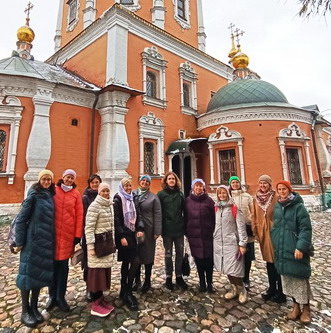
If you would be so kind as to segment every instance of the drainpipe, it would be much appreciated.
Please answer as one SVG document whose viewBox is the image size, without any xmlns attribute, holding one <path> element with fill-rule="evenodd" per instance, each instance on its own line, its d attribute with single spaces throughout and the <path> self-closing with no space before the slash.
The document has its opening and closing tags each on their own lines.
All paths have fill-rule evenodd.
<svg viewBox="0 0 331 333">
<path fill-rule="evenodd" d="M 89 166 L 89 174 L 91 175 L 93 172 L 94 152 L 94 142 L 95 130 L 96 112 L 97 112 L 96 108 L 99 98 L 99 94 L 97 91 L 96 95 L 95 100 L 93 104 L 92 110 L 91 129 L 90 134 L 91 132 L 90 147 Z"/>
<path fill-rule="evenodd" d="M 315 128 L 317 113 L 314 113 L 313 118 L 312 127 L 311 125 L 312 136 L 312 140 L 314 153 L 317 166 L 317 168 L 320 184 L 322 195 L 322 202 L 323 210 L 326 209 L 325 196 L 325 189 L 323 177 L 320 165 L 319 157 L 317 149 L 316 139 Z"/>
</svg>

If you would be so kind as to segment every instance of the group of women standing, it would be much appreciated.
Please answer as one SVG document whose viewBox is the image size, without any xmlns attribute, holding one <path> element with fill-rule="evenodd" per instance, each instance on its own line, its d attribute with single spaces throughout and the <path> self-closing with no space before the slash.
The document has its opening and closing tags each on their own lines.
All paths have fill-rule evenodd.
<svg viewBox="0 0 331 333">
<path fill-rule="evenodd" d="M 109 289 L 114 257 L 112 253 L 97 257 L 95 247 L 98 234 L 111 234 L 114 230 L 117 253 L 117 259 L 121 264 L 121 284 L 120 297 L 130 310 L 138 310 L 138 302 L 132 292 L 140 287 L 143 294 L 151 289 L 151 277 L 157 238 L 162 234 L 165 256 L 166 288 L 173 290 L 173 245 L 175 249 L 175 268 L 176 284 L 185 291 L 188 287 L 182 276 L 182 266 L 184 251 L 184 234 L 187 238 L 199 277 L 199 291 L 213 293 L 213 268 L 228 276 L 229 289 L 223 297 L 228 300 L 237 298 L 240 303 L 247 302 L 250 285 L 250 274 L 251 262 L 255 259 L 254 240 L 258 239 L 263 258 L 266 262 L 269 286 L 262 298 L 279 303 L 287 301 L 285 294 L 293 298 L 293 308 L 288 315 L 288 319 L 298 319 L 307 324 L 311 319 L 309 305 L 311 294 L 309 283 L 310 270 L 309 253 L 311 242 L 311 226 L 309 216 L 299 194 L 292 191 L 291 183 L 280 181 L 274 191 L 270 177 L 264 174 L 260 177 L 258 190 L 254 198 L 245 192 L 238 177 L 232 176 L 229 180 L 229 186 L 221 185 L 216 189 L 216 203 L 207 195 L 205 182 L 198 178 L 192 181 L 191 193 L 186 199 L 182 193 L 180 181 L 174 172 L 167 173 L 162 180 L 162 190 L 156 195 L 150 192 L 151 178 L 147 175 L 140 176 L 138 189 L 133 192 L 131 179 L 122 179 L 117 193 L 111 198 L 109 184 L 103 183 L 99 175 L 91 175 L 82 199 L 75 187 L 76 172 L 68 168 L 55 186 L 52 172 L 46 169 L 39 174 L 38 182 L 32 186 L 16 220 L 16 252 L 21 251 L 17 284 L 22 294 L 22 321 L 26 326 L 33 327 L 44 320 L 37 307 L 39 291 L 42 287 L 49 286 L 49 300 L 45 309 L 50 310 L 57 306 L 63 311 L 70 311 L 65 298 L 68 274 L 68 259 L 72 256 L 75 244 L 81 241 L 84 254 L 82 266 L 88 299 L 92 300 L 91 315 L 105 317 L 115 309 L 103 296 L 103 292 Z M 142 264 L 144 268 L 144 282 L 141 286 L 140 279 Z"/>
</svg>

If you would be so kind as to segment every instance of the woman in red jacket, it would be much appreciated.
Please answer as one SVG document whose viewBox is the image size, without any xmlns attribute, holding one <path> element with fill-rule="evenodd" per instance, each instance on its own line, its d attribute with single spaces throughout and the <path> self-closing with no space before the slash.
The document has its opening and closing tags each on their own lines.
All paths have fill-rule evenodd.
<svg viewBox="0 0 331 333">
<path fill-rule="evenodd" d="M 69 269 L 68 262 L 74 251 L 75 244 L 79 243 L 83 229 L 83 211 L 82 198 L 79 192 L 75 189 L 76 185 L 74 181 L 76 177 L 76 172 L 70 168 L 64 171 L 62 178 L 58 182 L 55 189 L 54 203 L 55 207 L 55 244 L 54 267 L 54 279 L 53 284 L 49 289 L 50 297 L 45 309 L 50 310 L 57 305 L 63 312 L 68 312 L 70 308 L 65 299 L 65 295 L 67 287 L 67 282 Z"/>
</svg>

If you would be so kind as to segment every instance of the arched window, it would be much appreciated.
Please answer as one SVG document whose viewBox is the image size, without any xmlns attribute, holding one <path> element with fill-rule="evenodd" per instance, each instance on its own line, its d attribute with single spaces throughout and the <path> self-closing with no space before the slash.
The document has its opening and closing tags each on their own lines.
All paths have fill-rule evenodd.
<svg viewBox="0 0 331 333">
<path fill-rule="evenodd" d="M 0 172 L 5 170 L 3 170 L 5 166 L 5 157 L 6 143 L 6 139 L 7 135 L 5 131 L 1 130 L 0 131 Z"/>
<path fill-rule="evenodd" d="M 155 174 L 155 147 L 154 143 L 150 142 L 145 142 L 144 145 L 144 172 L 151 175 Z"/>
<path fill-rule="evenodd" d="M 183 86 L 183 102 L 184 106 L 189 107 L 191 107 L 190 102 L 190 85 L 188 83 L 184 83 Z"/>
<path fill-rule="evenodd" d="M 147 73 L 146 80 L 147 78 L 146 87 L 146 95 L 150 97 L 155 98 L 157 97 L 157 79 L 155 73 L 148 71 Z"/>
</svg>

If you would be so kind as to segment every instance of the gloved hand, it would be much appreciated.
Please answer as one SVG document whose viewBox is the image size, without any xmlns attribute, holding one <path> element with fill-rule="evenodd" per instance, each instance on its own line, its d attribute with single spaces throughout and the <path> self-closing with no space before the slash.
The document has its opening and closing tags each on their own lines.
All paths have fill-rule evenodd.
<svg viewBox="0 0 331 333">
<path fill-rule="evenodd" d="M 81 238 L 75 237 L 74 241 L 74 245 L 76 245 L 80 243 Z"/>
</svg>

